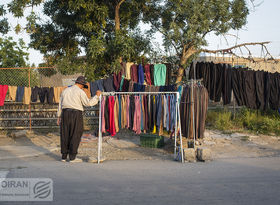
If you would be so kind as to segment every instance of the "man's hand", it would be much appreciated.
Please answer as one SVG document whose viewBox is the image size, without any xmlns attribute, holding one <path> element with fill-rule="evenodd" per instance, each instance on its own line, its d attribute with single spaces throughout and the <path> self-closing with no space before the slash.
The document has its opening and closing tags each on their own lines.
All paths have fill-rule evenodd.
<svg viewBox="0 0 280 205">
<path fill-rule="evenodd" d="M 99 90 L 97 90 L 96 93 L 96 94 L 98 97 L 103 93 Z"/>
<path fill-rule="evenodd" d="M 61 118 L 59 116 L 57 120 L 57 124 L 59 127 L 61 120 Z"/>
</svg>

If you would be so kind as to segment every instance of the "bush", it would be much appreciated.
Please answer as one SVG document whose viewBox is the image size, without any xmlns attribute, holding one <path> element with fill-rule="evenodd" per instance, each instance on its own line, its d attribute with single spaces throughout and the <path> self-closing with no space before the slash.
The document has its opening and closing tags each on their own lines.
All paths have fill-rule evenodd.
<svg viewBox="0 0 280 205">
<path fill-rule="evenodd" d="M 215 123 L 215 128 L 221 130 L 229 130 L 233 128 L 232 119 L 231 121 L 232 113 L 230 112 L 221 112 L 223 113 L 219 113 Z"/>
<path fill-rule="evenodd" d="M 276 134 L 278 137 L 280 134 L 280 115 L 275 111 L 262 111 L 252 110 L 244 108 L 237 112 L 234 119 L 233 113 L 229 111 L 221 110 L 214 110 L 208 111 L 207 115 L 206 124 L 209 128 L 212 128 L 224 131 L 231 131 L 236 129 L 241 130 L 248 130 L 258 134 L 258 133 L 263 134 Z"/>
</svg>

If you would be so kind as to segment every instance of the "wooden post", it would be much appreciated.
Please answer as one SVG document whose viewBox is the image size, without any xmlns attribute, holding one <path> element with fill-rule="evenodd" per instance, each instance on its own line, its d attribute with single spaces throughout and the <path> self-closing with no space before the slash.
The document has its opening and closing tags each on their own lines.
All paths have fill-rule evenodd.
<svg viewBox="0 0 280 205">
<path fill-rule="evenodd" d="M 29 104 L 29 130 L 31 131 L 32 130 L 31 121 L 31 103 L 30 105 L 31 101 Z M 32 68 L 29 68 L 28 73 L 29 87 L 30 89 L 31 87 L 31 78 L 30 80 L 31 76 L 31 71 L 30 73 L 31 69 Z"/>
</svg>

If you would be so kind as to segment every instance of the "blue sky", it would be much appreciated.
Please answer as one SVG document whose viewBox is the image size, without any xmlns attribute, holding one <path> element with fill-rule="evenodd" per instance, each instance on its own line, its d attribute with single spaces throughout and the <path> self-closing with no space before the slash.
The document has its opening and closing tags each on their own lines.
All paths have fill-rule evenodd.
<svg viewBox="0 0 280 205">
<path fill-rule="evenodd" d="M 208 44 L 208 49 L 220 49 L 230 47 L 236 44 L 247 42 L 254 42 L 271 41 L 271 43 L 267 46 L 272 55 L 276 58 L 280 58 L 280 0 L 256 0 L 257 3 L 262 2 L 262 4 L 254 10 L 251 10 L 250 14 L 247 19 L 248 23 L 242 30 L 236 31 L 231 31 L 228 33 L 232 35 L 226 35 L 227 41 L 221 36 L 216 37 L 213 33 L 207 36 Z M 43 56 L 37 51 L 33 49 L 29 49 L 28 52 L 30 53 L 29 58 L 29 63 L 35 63 L 36 67 L 43 60 Z M 23 38 L 27 44 L 29 42 L 29 36 L 25 33 L 21 33 L 18 35 L 13 32 L 10 32 L 9 35 L 13 37 L 16 41 L 19 38 Z M 261 56 L 261 47 L 257 46 L 251 46 L 250 48 L 253 56 Z M 13 27 L 18 23 L 16 22 L 23 23 L 25 21 L 16 19 L 9 15 L 9 20 L 12 27 Z M 5 4 L 11 1 L 9 0 L 2 0 L 0 4 Z M 155 35 L 157 36 L 157 41 L 161 43 L 161 39 L 159 35 Z M 237 38 L 232 36 L 238 36 L 238 40 Z M 245 53 L 245 50 L 242 51 Z"/>
<path fill-rule="evenodd" d="M 261 5 L 251 12 L 247 19 L 248 23 L 242 30 L 238 31 L 229 31 L 230 34 L 238 35 L 239 39 L 236 43 L 252 42 L 271 41 L 271 44 L 268 45 L 269 50 L 274 57 L 280 57 L 280 0 L 263 0 Z M 211 35 L 207 37 L 209 43 L 208 48 L 212 49 L 223 48 L 229 47 L 223 37 L 216 37 L 215 35 Z M 261 56 L 261 48 L 256 46 L 257 47 L 251 47 L 252 55 L 257 56 Z M 236 37 L 228 37 L 229 44 L 230 46 L 235 45 L 236 41 Z M 260 3 L 260 0 L 255 1 Z"/>
</svg>

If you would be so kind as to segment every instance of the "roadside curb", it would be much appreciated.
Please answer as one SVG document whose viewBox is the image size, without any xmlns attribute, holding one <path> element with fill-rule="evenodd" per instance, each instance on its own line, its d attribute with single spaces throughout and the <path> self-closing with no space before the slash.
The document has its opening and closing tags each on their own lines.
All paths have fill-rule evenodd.
<svg viewBox="0 0 280 205">
<path fill-rule="evenodd" d="M 59 150 L 61 148 L 56 147 L 54 148 L 49 149 L 43 148 L 41 149 L 47 149 L 45 150 L 39 151 L 36 153 L 30 154 L 16 155 L 10 156 L 12 155 L 8 156 L 0 156 L 0 160 L 14 159 L 21 158 L 34 157 L 42 155 L 48 154 L 55 151 Z M 20 148 L 22 146 L 15 146 Z M 1 145 L 0 148 L 1 150 Z M 34 146 L 29 146 L 32 147 Z"/>
</svg>

